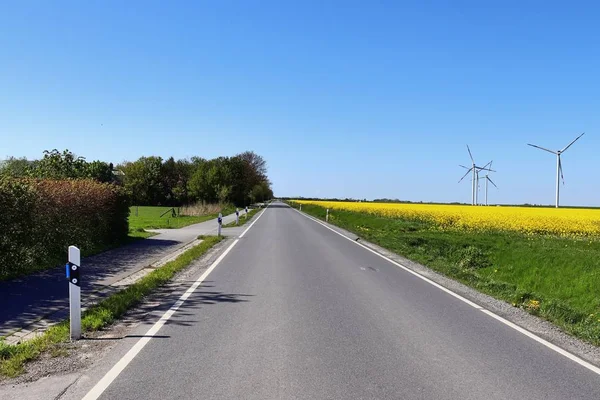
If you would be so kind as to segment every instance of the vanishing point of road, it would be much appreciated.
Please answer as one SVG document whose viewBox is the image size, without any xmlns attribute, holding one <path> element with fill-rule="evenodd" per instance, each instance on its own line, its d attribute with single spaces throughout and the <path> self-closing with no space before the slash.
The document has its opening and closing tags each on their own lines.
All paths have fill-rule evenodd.
<svg viewBox="0 0 600 400">
<path fill-rule="evenodd" d="M 132 342 L 132 350 L 103 370 L 89 373 L 89 398 L 112 399 L 434 399 L 524 399 L 533 400 L 600 399 L 600 375 L 564 356 L 485 313 L 281 203 L 275 203 L 265 210 L 199 285 L 168 319 L 163 316 L 162 328 Z"/>
</svg>

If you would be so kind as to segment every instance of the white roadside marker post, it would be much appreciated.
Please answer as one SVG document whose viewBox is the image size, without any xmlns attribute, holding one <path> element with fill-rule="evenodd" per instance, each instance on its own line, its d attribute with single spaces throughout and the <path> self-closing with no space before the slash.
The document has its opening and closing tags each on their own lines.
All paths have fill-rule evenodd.
<svg viewBox="0 0 600 400">
<path fill-rule="evenodd" d="M 326 218 L 326 222 L 328 222 L 329 218 L 329 209 L 327 209 Z"/>
<path fill-rule="evenodd" d="M 218 236 L 221 236 L 222 220 L 222 213 L 219 213 L 218 218 Z"/>
<path fill-rule="evenodd" d="M 77 340 L 81 338 L 81 310 L 80 287 L 80 270 L 81 264 L 80 253 L 80 249 L 74 246 L 69 246 L 68 251 L 68 262 L 66 266 L 67 272 L 67 277 L 69 281 L 70 320 L 70 336 L 71 340 Z"/>
<path fill-rule="evenodd" d="M 248 211 L 248 207 L 246 205 L 245 210 L 245 219 L 247 220 Z"/>
<path fill-rule="evenodd" d="M 236 208 L 236 225 L 239 225 L 239 210 L 240 209 Z"/>
<path fill-rule="evenodd" d="M 299 211 L 302 211 L 302 204 L 300 204 L 299 207 Z"/>
</svg>

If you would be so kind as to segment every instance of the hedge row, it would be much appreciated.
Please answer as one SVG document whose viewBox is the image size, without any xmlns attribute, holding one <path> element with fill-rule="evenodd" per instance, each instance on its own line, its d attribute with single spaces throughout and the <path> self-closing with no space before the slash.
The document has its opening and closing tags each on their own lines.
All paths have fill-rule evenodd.
<svg viewBox="0 0 600 400">
<path fill-rule="evenodd" d="M 0 280 L 34 271 L 52 267 L 65 262 L 68 245 L 77 245 L 85 255 L 123 242 L 127 238 L 128 230 L 129 201 L 126 191 L 122 188 L 111 184 L 101 183 L 91 180 L 43 180 L 0 178 Z"/>
</svg>

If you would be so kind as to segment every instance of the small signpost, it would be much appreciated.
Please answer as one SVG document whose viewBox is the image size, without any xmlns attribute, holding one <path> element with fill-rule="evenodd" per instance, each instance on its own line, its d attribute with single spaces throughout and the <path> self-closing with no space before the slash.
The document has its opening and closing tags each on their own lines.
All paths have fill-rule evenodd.
<svg viewBox="0 0 600 400">
<path fill-rule="evenodd" d="M 218 218 L 218 236 L 221 236 L 222 220 L 222 213 L 219 213 Z"/>
<path fill-rule="evenodd" d="M 239 210 L 240 209 L 236 208 L 236 213 L 235 211 L 236 217 L 236 225 L 239 225 Z"/>
<path fill-rule="evenodd" d="M 80 276 L 81 259 L 80 258 L 80 250 L 75 246 L 69 246 L 68 251 L 68 262 L 66 265 L 66 272 L 69 283 L 70 318 L 70 336 L 71 340 L 77 340 L 81 338 L 81 319 Z"/>
</svg>

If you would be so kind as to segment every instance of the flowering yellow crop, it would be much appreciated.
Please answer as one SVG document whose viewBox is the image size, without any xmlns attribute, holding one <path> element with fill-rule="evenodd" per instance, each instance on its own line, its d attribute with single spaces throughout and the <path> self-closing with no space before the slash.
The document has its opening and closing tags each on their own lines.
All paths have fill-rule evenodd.
<svg viewBox="0 0 600 400">
<path fill-rule="evenodd" d="M 346 202 L 312 201 L 296 200 L 297 203 L 318 205 L 333 210 L 343 210 L 364 212 L 386 217 L 412 219 L 429 221 L 444 229 L 493 230 L 515 231 L 528 234 L 548 234 L 564 236 L 600 236 L 600 209 L 585 209 L 522 207 L 473 206 L 453 205 L 406 204 L 390 203 Z"/>
</svg>

